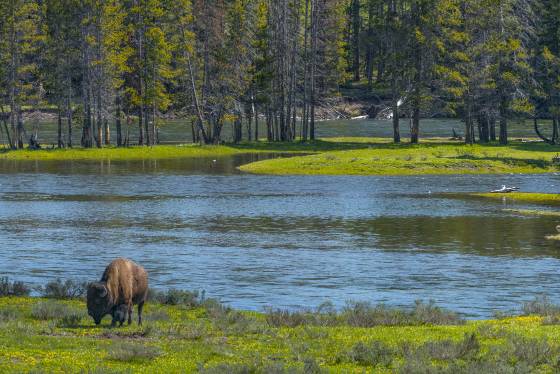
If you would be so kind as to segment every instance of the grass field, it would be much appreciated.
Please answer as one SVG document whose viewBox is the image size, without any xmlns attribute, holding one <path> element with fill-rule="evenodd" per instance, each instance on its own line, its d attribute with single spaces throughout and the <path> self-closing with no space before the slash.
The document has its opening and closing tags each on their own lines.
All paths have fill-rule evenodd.
<svg viewBox="0 0 560 374">
<path fill-rule="evenodd" d="M 272 373 L 373 372 L 471 373 L 482 372 L 555 372 L 560 358 L 560 328 L 554 315 L 558 310 L 539 304 L 531 310 L 551 315 L 514 317 L 488 321 L 463 321 L 457 317 L 428 304 L 420 304 L 408 312 L 385 308 L 355 305 L 342 312 L 291 313 L 276 311 L 265 313 L 239 312 L 208 301 L 197 304 L 166 305 L 149 303 L 146 308 L 144 325 L 110 329 L 106 318 L 104 326 L 96 327 L 86 314 L 84 302 L 79 300 L 58 300 L 23 297 L 0 297 L 0 372 L 74 372 L 97 373 L 134 372 Z"/>
</svg>

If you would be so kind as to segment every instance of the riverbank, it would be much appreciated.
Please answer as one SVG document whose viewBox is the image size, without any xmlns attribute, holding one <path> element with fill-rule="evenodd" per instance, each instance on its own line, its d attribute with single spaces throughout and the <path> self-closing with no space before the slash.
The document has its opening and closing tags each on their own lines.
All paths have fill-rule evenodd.
<svg viewBox="0 0 560 374">
<path fill-rule="evenodd" d="M 270 159 L 241 166 L 240 170 L 254 174 L 299 175 L 408 175 L 431 174 L 543 173 L 560 171 L 560 167 L 552 161 L 558 148 L 544 143 L 513 142 L 507 146 L 500 146 L 495 144 L 467 146 L 458 141 L 451 141 L 439 138 L 425 139 L 421 144 L 413 145 L 407 143 L 393 144 L 388 138 L 327 138 L 313 142 L 303 143 L 297 142 L 291 143 L 257 142 L 214 146 L 186 145 L 162 145 L 151 147 L 108 148 L 92 149 L 75 148 L 71 149 L 15 150 L 5 150 L 0 153 L 0 159 L 12 160 L 57 161 L 77 160 L 81 161 L 94 160 L 124 161 L 129 160 L 151 160 L 223 157 L 239 154 L 274 153 L 296 156 L 297 157 Z"/>
<path fill-rule="evenodd" d="M 420 304 L 408 311 L 357 304 L 340 313 L 327 310 L 313 313 L 293 313 L 274 311 L 266 313 L 243 312 L 232 310 L 211 300 L 197 301 L 190 297 L 169 297 L 159 300 L 176 305 L 148 303 L 145 309 L 145 324 L 141 327 L 135 325 L 112 329 L 108 328 L 109 317 L 101 327 L 96 327 L 86 313 L 85 303 L 80 300 L 59 300 L 23 297 L 3 297 L 0 303 L 0 372 L 92 372 L 96 373 L 139 372 L 269 373 L 376 372 L 444 372 L 554 372 L 560 352 L 557 342 L 560 335 L 558 320 L 554 315 L 513 317 L 488 321 L 466 321 L 429 304 Z M 526 310 L 544 313 L 558 313 L 558 309 L 543 302 Z"/>
<path fill-rule="evenodd" d="M 55 161 L 67 161 L 71 160 L 86 161 L 105 160 L 118 161 L 141 160 L 157 160 L 222 157 L 240 154 L 274 153 L 283 154 L 305 154 L 355 148 L 365 146 L 358 144 L 349 144 L 345 142 L 318 141 L 303 143 L 293 142 L 289 143 L 267 142 L 248 142 L 237 144 L 211 145 L 186 144 L 178 145 L 160 145 L 149 147 L 134 146 L 126 147 L 82 148 L 81 147 L 58 149 L 44 149 L 36 150 L 26 149 L 18 150 L 0 149 L 0 159 L 10 160 Z"/>
</svg>

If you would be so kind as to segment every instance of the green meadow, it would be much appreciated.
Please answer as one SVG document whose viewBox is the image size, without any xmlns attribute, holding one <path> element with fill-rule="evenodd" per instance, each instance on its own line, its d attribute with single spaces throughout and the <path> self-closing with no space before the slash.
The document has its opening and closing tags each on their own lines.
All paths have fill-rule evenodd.
<svg viewBox="0 0 560 374">
<path fill-rule="evenodd" d="M 64 373 L 68 372 L 101 373 L 139 372 L 150 373 L 194 372 L 209 373 L 412 373 L 470 373 L 481 372 L 524 373 L 532 372 L 555 373 L 560 359 L 560 328 L 557 308 L 542 300 L 525 306 L 525 316 L 509 317 L 484 321 L 465 321 L 458 316 L 429 304 L 420 303 L 408 309 L 395 309 L 364 304 L 350 305 L 339 313 L 327 308 L 310 312 L 267 311 L 262 313 L 236 311 L 211 300 L 195 302 L 172 298 L 146 304 L 144 324 L 110 329 L 108 316 L 100 327 L 96 327 L 86 313 L 85 303 L 80 300 L 59 300 L 23 297 L 0 297 L 0 372 Z"/>
</svg>

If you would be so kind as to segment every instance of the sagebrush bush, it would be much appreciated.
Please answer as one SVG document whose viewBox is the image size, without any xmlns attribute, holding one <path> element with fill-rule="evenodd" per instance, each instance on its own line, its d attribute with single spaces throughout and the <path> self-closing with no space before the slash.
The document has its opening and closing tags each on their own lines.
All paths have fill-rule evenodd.
<svg viewBox="0 0 560 374">
<path fill-rule="evenodd" d="M 33 305 L 31 312 L 32 317 L 36 319 L 41 320 L 57 319 L 69 312 L 68 306 L 64 304 L 50 301 L 40 302 Z"/>
<path fill-rule="evenodd" d="M 108 358 L 112 360 L 124 362 L 145 361 L 153 360 L 154 359 L 161 355 L 161 350 L 157 347 L 124 341 L 121 343 L 115 344 L 109 349 L 108 354 Z"/>
<path fill-rule="evenodd" d="M 524 302 L 522 306 L 522 313 L 525 315 L 536 315 L 548 317 L 552 316 L 556 316 L 560 314 L 560 306 L 553 304 L 547 296 L 538 296 L 533 300 L 528 302 Z"/>
<path fill-rule="evenodd" d="M 56 320 L 59 327 L 76 327 L 85 315 L 83 311 L 72 308 L 65 304 L 53 301 L 43 301 L 45 302 L 40 302 L 34 305 L 31 310 L 31 316 L 36 319 L 41 320 Z"/>
<path fill-rule="evenodd" d="M 8 277 L 0 277 L 0 297 L 11 296 L 28 296 L 31 290 L 25 283 L 17 281 L 11 282 Z"/>
<path fill-rule="evenodd" d="M 475 334 L 467 334 L 464 339 L 458 342 L 447 340 L 443 340 L 432 342 L 428 342 L 419 348 L 417 352 L 418 353 L 427 357 L 433 360 L 449 361 L 450 360 L 465 359 L 475 355 L 479 352 L 480 346 L 479 342 Z"/>
<path fill-rule="evenodd" d="M 296 327 L 302 325 L 311 324 L 315 324 L 314 317 L 313 313 L 306 312 L 300 311 L 292 311 L 276 309 L 267 308 L 265 311 L 266 321 L 269 326 L 274 327 Z"/>
<path fill-rule="evenodd" d="M 558 349 L 553 348 L 549 342 L 544 338 L 531 338 L 513 334 L 509 339 L 510 349 L 517 361 L 526 363 L 528 365 L 533 367 L 545 364 L 556 364 L 553 360 L 558 358 Z"/>
<path fill-rule="evenodd" d="M 56 299 L 73 299 L 82 297 L 85 295 L 87 288 L 87 283 L 68 279 L 64 281 L 58 278 L 58 279 L 49 282 L 41 289 L 41 293 L 43 297 Z"/>
<path fill-rule="evenodd" d="M 79 326 L 79 324 L 84 316 L 84 314 L 76 311 L 68 311 L 68 312 L 61 316 L 58 320 L 57 326 L 59 327 L 68 328 L 74 328 Z"/>
<path fill-rule="evenodd" d="M 18 318 L 19 314 L 18 310 L 15 308 L 11 307 L 9 308 L 4 308 L 0 309 L 0 322 L 4 322 L 8 321 L 15 320 Z"/>
<path fill-rule="evenodd" d="M 193 308 L 199 306 L 204 300 L 204 292 L 200 293 L 197 291 L 188 291 L 184 290 L 170 289 L 166 291 L 162 291 L 150 289 L 148 296 L 148 300 L 156 303 L 168 305 L 182 305 Z"/>
<path fill-rule="evenodd" d="M 169 315 L 166 311 L 162 310 L 156 310 L 146 314 L 143 318 L 144 321 L 154 322 L 161 321 L 166 321 L 170 320 L 170 316 Z"/>
<path fill-rule="evenodd" d="M 377 341 L 365 342 L 359 342 L 355 345 L 352 348 L 348 353 L 348 357 L 351 362 L 355 362 L 361 365 L 368 366 L 375 366 L 379 365 L 384 366 L 389 366 L 392 362 L 393 358 L 396 354 L 395 350 L 384 343 L 376 340 Z"/>
<path fill-rule="evenodd" d="M 207 367 L 199 366 L 198 373 L 205 374 L 222 374 L 226 373 L 229 374 L 251 374 L 259 372 L 255 368 L 247 365 L 241 364 L 229 364 L 221 364 L 214 366 Z"/>
<path fill-rule="evenodd" d="M 426 303 L 417 301 L 411 310 L 388 307 L 384 305 L 373 305 L 367 302 L 356 302 L 348 303 L 338 314 L 330 304 L 319 307 L 316 311 L 291 311 L 266 309 L 266 322 L 273 327 L 294 327 L 302 325 L 313 325 L 328 326 L 347 325 L 357 327 L 392 326 L 419 325 L 457 325 L 466 323 L 459 315 L 436 306 L 433 301 Z"/>
</svg>

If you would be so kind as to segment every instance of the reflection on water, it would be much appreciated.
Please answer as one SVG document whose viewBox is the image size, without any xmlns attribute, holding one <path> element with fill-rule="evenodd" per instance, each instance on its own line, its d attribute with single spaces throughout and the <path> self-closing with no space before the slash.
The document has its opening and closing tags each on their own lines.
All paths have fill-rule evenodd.
<svg viewBox="0 0 560 374">
<path fill-rule="evenodd" d="M 178 160 L 152 164 L 146 168 L 145 163 L 112 163 L 109 171 L 98 163 L 2 164 L 0 186 L 0 273 L 39 285 L 55 277 L 94 279 L 99 277 L 104 266 L 114 257 L 123 256 L 137 260 L 148 268 L 153 286 L 202 289 L 236 307 L 260 310 L 265 305 L 291 308 L 317 305 L 329 299 L 340 307 L 348 300 L 366 300 L 394 305 L 409 305 L 416 299 L 434 299 L 439 304 L 475 317 L 487 317 L 495 310 L 510 310 L 539 293 L 547 293 L 556 301 L 560 301 L 560 245 L 543 238 L 554 231 L 558 218 L 521 216 L 503 209 L 529 207 L 498 201 L 447 199 L 436 194 L 444 192 L 486 191 L 503 184 L 520 186 L 523 191 L 557 191 L 560 180 L 558 175 L 456 176 L 395 177 L 255 176 L 235 173 L 235 166 L 248 160 L 241 156 L 209 164 L 207 160 Z"/>
<path fill-rule="evenodd" d="M 249 163 L 277 157 L 290 157 L 289 155 L 270 152 L 257 154 L 241 154 L 224 157 L 208 157 L 173 159 L 149 160 L 113 161 L 109 160 L 77 161 L 44 161 L 40 160 L 28 161 L 0 159 L 0 174 L 27 173 L 51 173 L 72 175 L 77 174 L 98 174 L 167 173 L 214 174 L 219 175 L 239 173 L 236 168 L 241 165 Z"/>
</svg>

